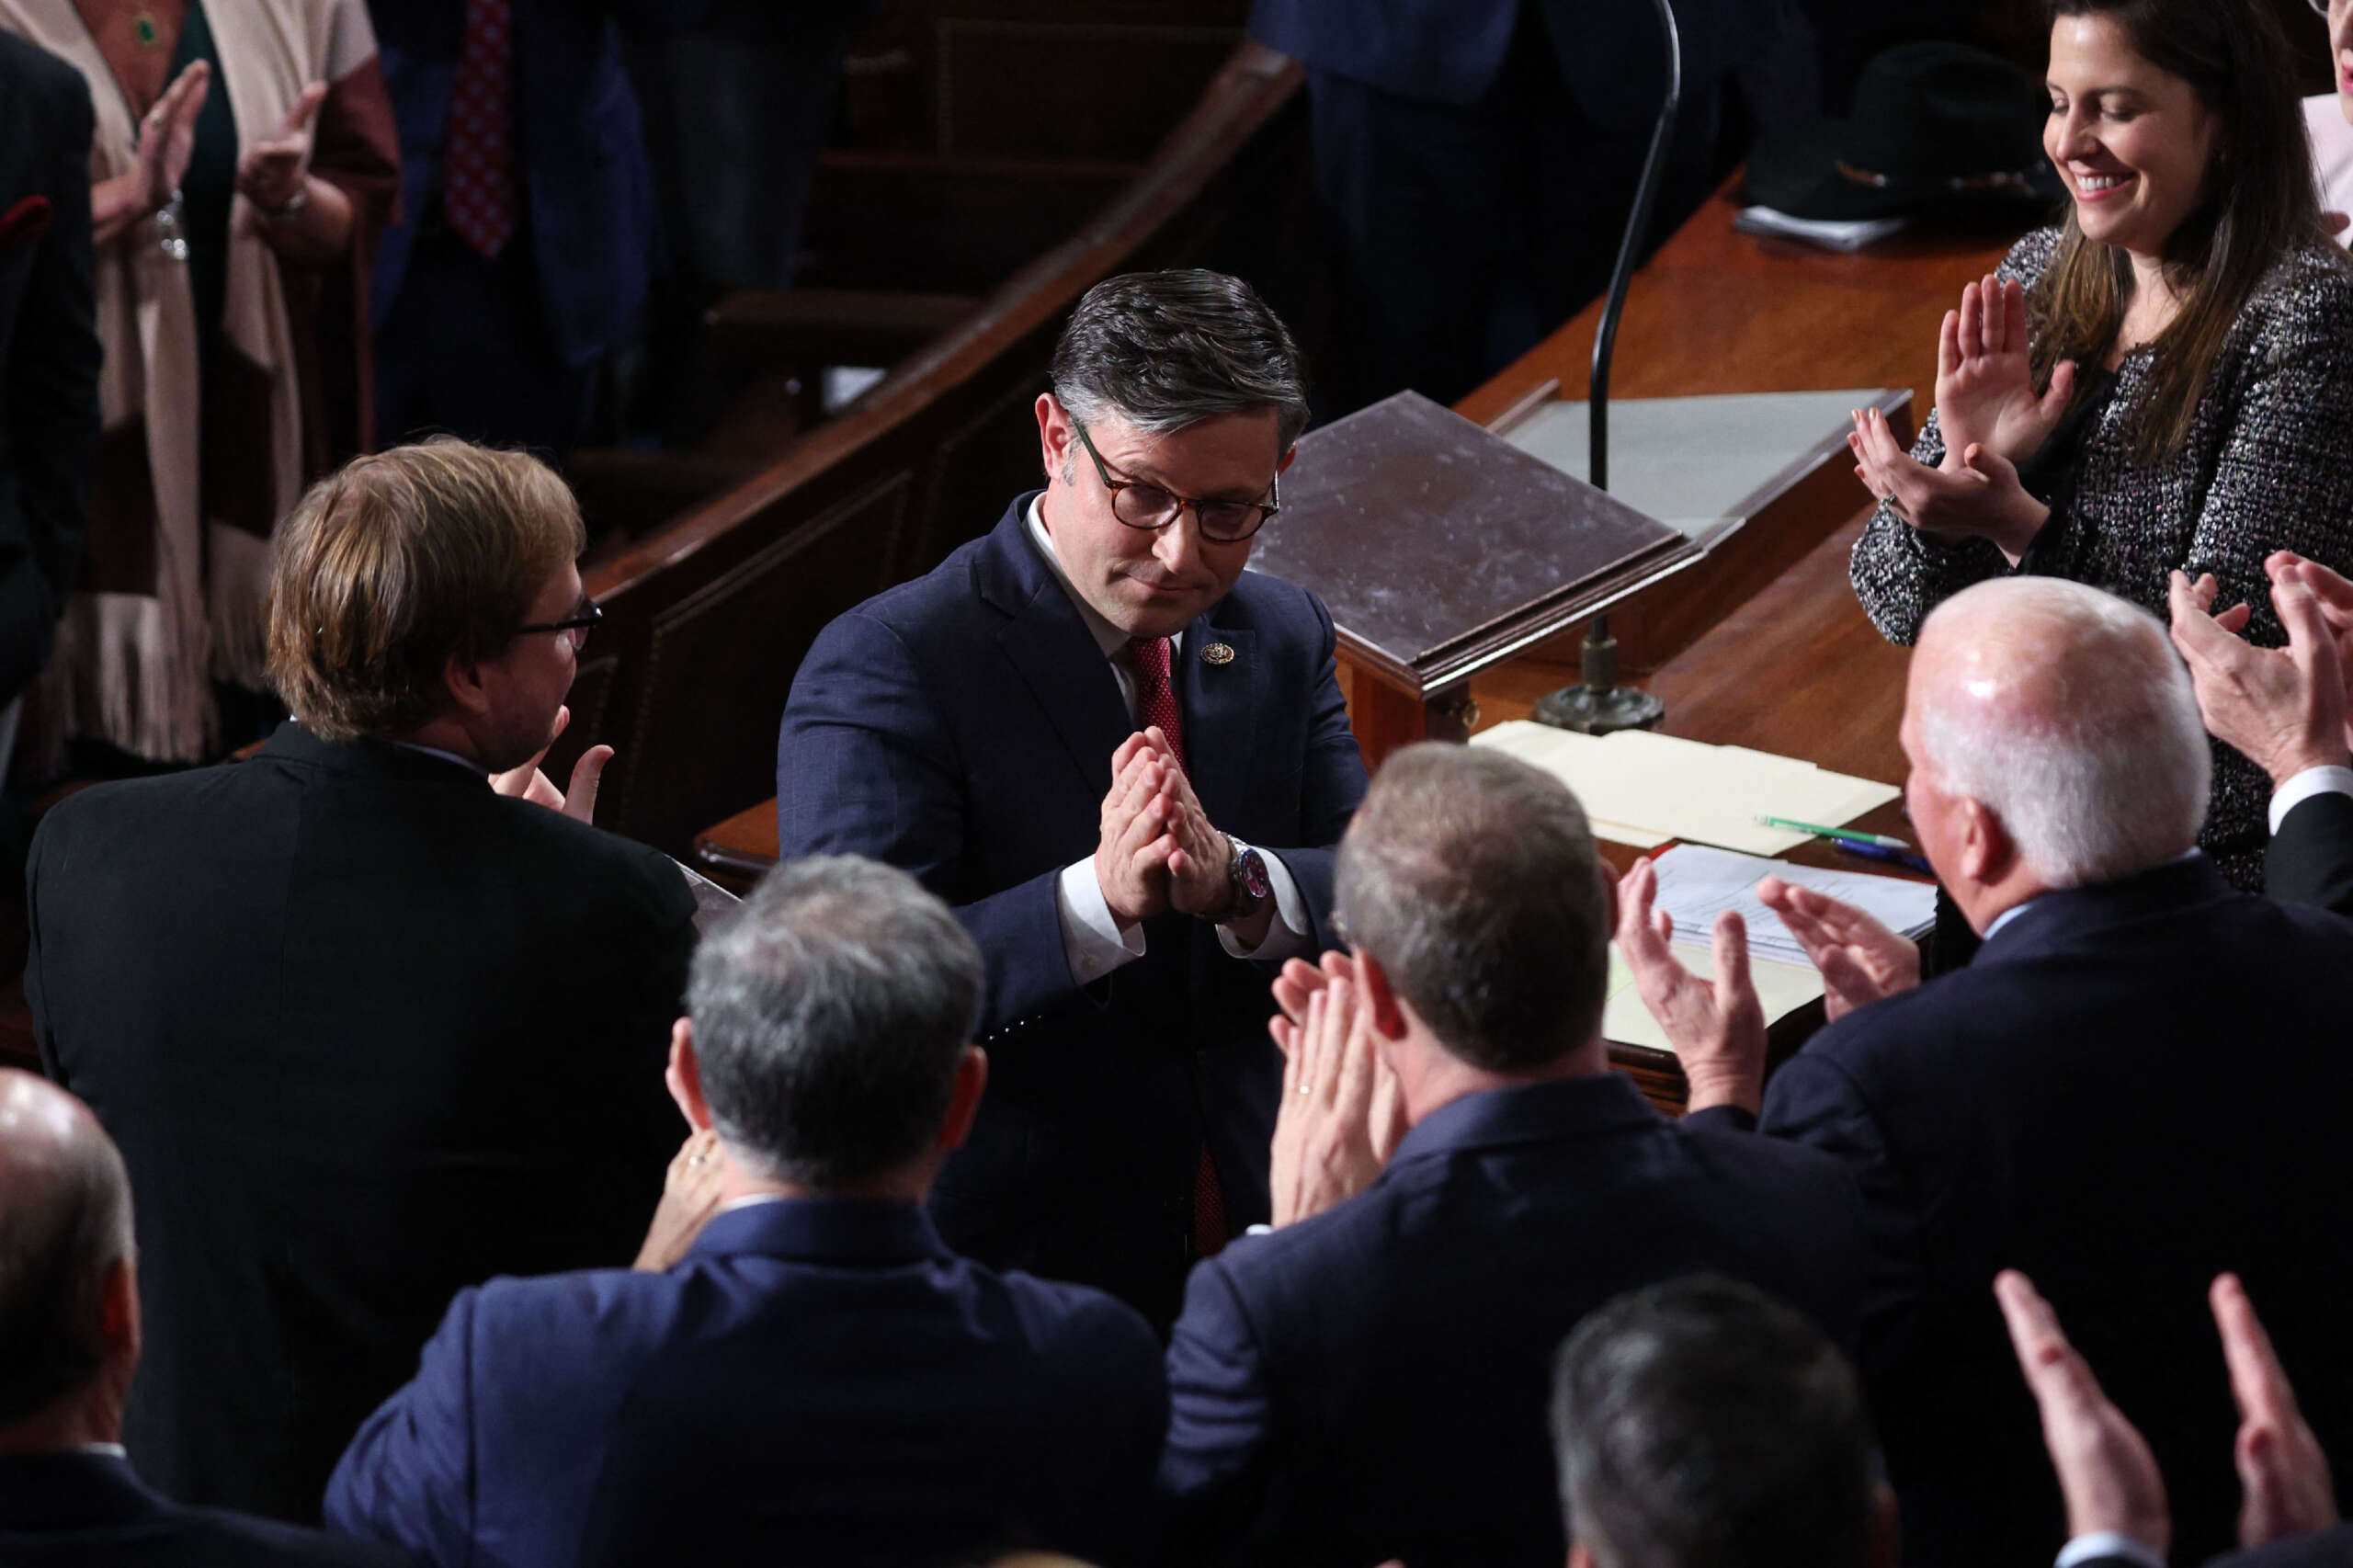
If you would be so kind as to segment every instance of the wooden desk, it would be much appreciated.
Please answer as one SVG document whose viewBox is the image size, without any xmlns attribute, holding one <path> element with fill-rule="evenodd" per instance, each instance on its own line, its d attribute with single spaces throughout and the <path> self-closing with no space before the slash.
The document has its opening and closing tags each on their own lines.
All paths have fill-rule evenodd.
<svg viewBox="0 0 2353 1568">
<path fill-rule="evenodd" d="M 1733 231 L 1737 175 L 1652 256 L 1632 280 L 1620 328 L 1612 376 L 1613 397 L 1630 399 L 1718 393 L 1893 388 L 1915 391 L 1914 415 L 1924 415 L 1933 388 L 1938 326 L 1968 281 L 1990 272 L 2007 246 L 2006 236 L 1902 238 L 1848 256 Z M 1780 504 L 1711 550 L 1708 557 L 1610 614 L 1624 676 L 1639 677 L 1685 651 L 1854 516 L 1868 499 L 1847 463 L 1829 461 Z M 1480 424 L 1495 423 L 1553 384 L 1560 399 L 1586 398 L 1601 307 L 1598 301 L 1455 408 Z M 1471 693 L 1451 692 L 1427 704 L 1354 669 L 1347 671 L 1353 723 L 1371 762 L 1412 739 L 1457 737 L 1486 718 L 1463 703 L 1490 683 L 1473 679 Z M 1547 689 L 1577 680 L 1579 631 L 1556 638 L 1526 654 L 1552 669 Z M 1898 418 L 1899 437 L 1908 439 L 1910 420 Z"/>
</svg>

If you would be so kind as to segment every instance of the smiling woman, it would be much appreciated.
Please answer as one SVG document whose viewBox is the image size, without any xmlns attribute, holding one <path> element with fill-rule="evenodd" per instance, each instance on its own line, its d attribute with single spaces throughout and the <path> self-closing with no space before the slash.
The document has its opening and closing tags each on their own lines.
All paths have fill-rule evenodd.
<svg viewBox="0 0 2353 1568">
<path fill-rule="evenodd" d="M 1852 443 L 1863 478 L 1883 503 L 1853 551 L 1852 576 L 1862 605 L 1891 641 L 1909 643 L 1934 606 L 1972 582 L 2016 573 L 2063 576 L 2106 588 L 2163 616 L 2171 569 L 2216 576 L 2222 604 L 2250 603 L 2257 642 L 2281 642 L 2260 562 L 2273 549 L 2296 549 L 2341 568 L 2353 564 L 2353 271 L 2322 233 L 2289 49 L 2268 9 L 2252 0 L 2053 0 L 2044 147 L 2070 193 L 2063 223 L 2022 238 L 1995 275 L 1970 287 L 1942 327 L 1935 409 L 1908 457 L 1878 416 L 1860 415 Z M 2217 744 L 2214 798 L 2201 843 L 2243 886 L 2259 883 L 2268 782 L 2245 757 Z"/>
</svg>

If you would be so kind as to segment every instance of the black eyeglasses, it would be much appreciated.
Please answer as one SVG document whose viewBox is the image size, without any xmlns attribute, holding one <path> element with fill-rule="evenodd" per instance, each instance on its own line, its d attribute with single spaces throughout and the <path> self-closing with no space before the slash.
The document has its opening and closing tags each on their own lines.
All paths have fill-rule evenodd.
<svg viewBox="0 0 2353 1568">
<path fill-rule="evenodd" d="M 603 618 L 602 608 L 591 599 L 584 599 L 571 617 L 551 622 L 522 625 L 515 630 L 514 636 L 550 632 L 563 632 L 567 633 L 575 651 L 584 647 L 589 630 L 600 623 Z"/>
<path fill-rule="evenodd" d="M 1270 481 L 1268 500 L 1263 503 L 1195 499 L 1176 495 L 1161 487 L 1138 481 L 1113 478 L 1083 426 L 1074 420 L 1072 425 L 1111 496 L 1114 517 L 1124 525 L 1144 531 L 1156 531 L 1172 524 L 1184 510 L 1192 509 L 1203 538 L 1212 542 L 1232 543 L 1247 540 L 1279 510 L 1279 477 Z"/>
</svg>

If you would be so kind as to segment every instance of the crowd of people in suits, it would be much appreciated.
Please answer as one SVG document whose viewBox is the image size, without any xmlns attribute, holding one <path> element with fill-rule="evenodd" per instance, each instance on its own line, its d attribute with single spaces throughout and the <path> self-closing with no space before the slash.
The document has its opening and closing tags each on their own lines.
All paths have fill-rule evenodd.
<svg viewBox="0 0 2353 1568">
<path fill-rule="evenodd" d="M 1907 814 L 1965 942 L 1921 948 L 1820 892 L 1769 879 L 1758 891 L 1822 972 L 1827 1025 L 1773 1071 L 1740 916 L 1719 917 L 1705 974 L 1679 956 L 1650 864 L 1613 876 L 1577 798 L 1551 774 L 1483 746 L 1410 745 L 1369 776 L 1347 722 L 1326 608 L 1248 562 L 1311 415 L 1298 346 L 1246 282 L 1193 269 L 1113 277 L 1079 301 L 1034 406 L 1042 477 L 984 536 L 827 627 L 798 675 L 777 736 L 779 868 L 723 910 L 662 855 L 593 826 L 600 746 L 560 786 L 540 771 L 599 612 L 582 594 L 578 506 L 539 458 L 445 437 L 353 459 L 308 486 L 274 528 L 254 641 L 290 720 L 247 761 L 89 788 L 46 813 L 28 867 L 28 986 L 45 1076 L 0 1071 L 0 1562 L 974 1564 L 1023 1550 L 1112 1563 L 1723 1565 L 2353 1562 L 2331 1466 L 2353 1449 L 2351 1189 L 2331 1153 L 2353 1106 L 2331 977 L 2353 970 L 2353 269 L 2326 240 L 2278 29 L 2249 0 L 2055 0 L 2045 145 L 2072 200 L 1947 319 L 1932 419 L 1906 454 L 1875 416 L 1857 421 L 1857 469 L 1881 502 L 1854 554 L 1858 596 L 1912 654 L 1901 726 Z M 1615 956 L 1677 1051 L 1690 1100 L 1671 1122 L 1610 1067 L 1601 1026 Z M 448 289 L 502 295 L 472 231 L 501 216 L 479 167 L 441 192 Z M 445 96 L 485 93 L 455 32 L 401 40 Z M 313 174 L 289 222 L 359 233 L 365 191 Z M 87 128 L 56 73 L 51 97 L 0 99 L 0 123 Z M 118 200 L 57 160 L 46 213 Z M 157 101 L 201 143 L 207 70 Z M 90 396 L 95 362 L 51 345 L 51 392 Z M 2353 105 L 2353 0 L 2327 10 Z"/>
</svg>

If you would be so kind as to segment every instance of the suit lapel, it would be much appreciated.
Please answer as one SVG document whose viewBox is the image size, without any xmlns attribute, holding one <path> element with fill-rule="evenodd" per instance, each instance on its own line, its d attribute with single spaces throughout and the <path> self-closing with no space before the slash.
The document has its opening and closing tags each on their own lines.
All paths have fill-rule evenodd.
<svg viewBox="0 0 2353 1568">
<path fill-rule="evenodd" d="M 990 539 L 981 564 L 981 596 L 1007 618 L 995 640 L 1028 687 L 1094 801 L 1109 792 L 1111 756 L 1132 730 L 1114 675 L 1066 591 L 1040 557 L 1027 535 L 1026 514 L 1030 496 L 1018 498 Z"/>
<path fill-rule="evenodd" d="M 1258 766 L 1256 729 L 1267 690 L 1267 673 L 1257 656 L 1254 631 L 1212 626 L 1213 610 L 1192 622 L 1185 634 L 1179 685 L 1190 781 L 1211 822 L 1228 831 L 1243 819 L 1249 782 Z M 1213 662 L 1217 648 L 1231 650 L 1231 658 Z"/>
</svg>

